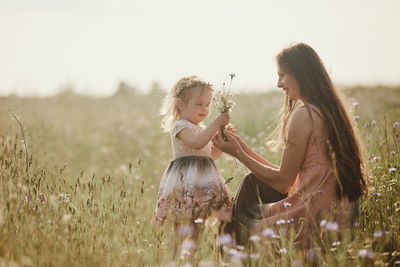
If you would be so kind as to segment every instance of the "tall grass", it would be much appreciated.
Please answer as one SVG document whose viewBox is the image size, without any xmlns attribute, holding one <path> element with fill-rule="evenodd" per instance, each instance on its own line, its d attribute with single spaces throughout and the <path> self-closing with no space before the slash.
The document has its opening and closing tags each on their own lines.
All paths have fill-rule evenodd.
<svg viewBox="0 0 400 267">
<path fill-rule="evenodd" d="M 346 89 L 361 136 L 371 177 L 370 192 L 360 202 L 360 219 L 351 239 L 347 233 L 340 240 L 336 232 L 324 231 L 324 246 L 305 251 L 295 250 L 288 237 L 267 235 L 258 237 L 252 236 L 252 249 L 228 246 L 220 255 L 218 242 L 223 241 L 218 233 L 218 225 L 209 220 L 202 223 L 204 229 L 195 245 L 189 241 L 179 244 L 185 238 L 173 230 L 173 224 L 158 228 L 151 224 L 159 181 L 163 172 L 172 156 L 169 137 L 161 131 L 158 110 L 162 96 L 158 94 L 98 99 L 80 96 L 71 96 L 44 98 L 0 98 L 0 226 L 0 265 L 41 266 L 180 266 L 186 264 L 198 266 L 245 265 L 285 266 L 318 265 L 400 265 L 400 173 L 399 128 L 395 123 L 400 121 L 400 88 L 360 88 Z M 231 117 L 238 133 L 258 152 L 274 163 L 279 163 L 280 153 L 271 153 L 263 144 L 281 104 L 281 93 L 240 95 Z M 223 155 L 216 163 L 226 179 L 233 178 L 228 184 L 234 195 L 248 170 L 227 155 Z M 25 149 L 20 128 L 16 121 L 4 108 L 8 108 L 18 115 L 23 125 L 30 154 L 27 173 Z"/>
</svg>

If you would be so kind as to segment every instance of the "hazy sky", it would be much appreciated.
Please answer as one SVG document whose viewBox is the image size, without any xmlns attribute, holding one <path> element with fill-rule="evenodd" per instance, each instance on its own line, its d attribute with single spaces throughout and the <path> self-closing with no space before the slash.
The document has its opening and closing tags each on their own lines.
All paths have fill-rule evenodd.
<svg viewBox="0 0 400 267">
<path fill-rule="evenodd" d="M 275 88 L 277 78 L 274 57 L 281 49 L 292 42 L 301 41 L 310 44 L 322 58 L 334 81 L 339 84 L 400 84 L 400 0 L 337 0 L 333 1 L 317 0 L 262 0 L 258 1 L 214 0 L 171 0 L 165 1 L 144 0 L 0 0 L 0 95 L 15 93 L 21 95 L 43 95 L 54 94 L 67 84 L 73 85 L 78 92 L 99 95 L 110 95 L 114 93 L 121 79 L 145 92 L 155 80 L 168 90 L 182 75 L 196 74 L 218 86 L 227 81 L 229 72 L 234 72 L 238 75 L 232 87 L 236 90 L 259 90 Z"/>
</svg>

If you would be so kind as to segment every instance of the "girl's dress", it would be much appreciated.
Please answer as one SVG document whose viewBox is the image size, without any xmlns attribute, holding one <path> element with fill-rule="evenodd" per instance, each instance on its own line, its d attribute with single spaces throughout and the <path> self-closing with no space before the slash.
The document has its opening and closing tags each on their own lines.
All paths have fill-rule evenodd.
<svg viewBox="0 0 400 267">
<path fill-rule="evenodd" d="M 204 130 L 202 127 L 185 120 L 179 120 L 173 126 L 171 130 L 171 139 L 173 154 L 173 159 L 165 171 L 162 177 L 159 188 L 156 207 L 153 218 L 153 222 L 160 225 L 173 214 L 173 220 L 194 220 L 198 218 L 204 219 L 211 214 L 215 216 L 221 221 L 230 222 L 232 217 L 232 197 L 224 179 L 217 169 L 214 162 L 211 157 L 211 152 L 212 144 L 210 142 L 201 149 L 194 149 L 187 146 L 176 136 L 183 128 L 190 128 L 197 134 Z"/>
<path fill-rule="evenodd" d="M 328 137 L 319 137 L 311 136 L 308 142 L 305 157 L 294 184 L 289 193 L 284 195 L 265 184 L 252 173 L 246 176 L 236 196 L 233 213 L 233 222 L 229 226 L 230 230 L 235 233 L 238 243 L 246 243 L 250 234 L 262 234 L 271 236 L 279 232 L 284 233 L 293 228 L 297 235 L 295 241 L 300 246 L 312 246 L 313 238 L 318 235 L 320 231 L 324 230 L 336 231 L 349 225 L 355 217 L 355 203 L 350 203 L 347 198 L 339 199 L 336 193 L 336 179 L 333 166 L 329 156 L 327 141 Z M 319 108 L 309 105 L 319 114 Z"/>
</svg>

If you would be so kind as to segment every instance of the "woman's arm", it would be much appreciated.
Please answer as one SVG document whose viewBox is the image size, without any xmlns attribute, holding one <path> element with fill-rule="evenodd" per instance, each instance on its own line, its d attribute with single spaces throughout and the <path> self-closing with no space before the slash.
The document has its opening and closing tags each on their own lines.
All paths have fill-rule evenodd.
<svg viewBox="0 0 400 267">
<path fill-rule="evenodd" d="M 201 132 L 197 134 L 192 130 L 194 129 L 186 128 L 182 129 L 176 136 L 183 141 L 185 145 L 195 149 L 200 149 L 208 144 L 220 127 L 229 123 L 230 116 L 229 113 L 222 113 L 209 125 Z"/>
<path fill-rule="evenodd" d="M 271 163 L 258 154 L 247 145 L 242 139 L 237 136 L 234 136 L 241 146 L 246 153 L 255 160 L 262 164 L 270 167 L 274 169 L 279 169 L 279 167 Z"/>
<path fill-rule="evenodd" d="M 312 131 L 312 126 L 310 117 L 306 109 L 297 109 L 293 115 L 288 130 L 288 140 L 282 155 L 281 166 L 276 169 L 261 162 L 254 159 L 240 144 L 230 133 L 226 133 L 229 142 L 222 143 L 225 142 L 218 136 L 215 143 L 221 150 L 229 153 L 236 157 L 251 171 L 262 181 L 278 191 L 282 193 L 287 193 L 289 189 L 292 185 L 299 171 L 305 155 L 308 139 Z"/>
</svg>

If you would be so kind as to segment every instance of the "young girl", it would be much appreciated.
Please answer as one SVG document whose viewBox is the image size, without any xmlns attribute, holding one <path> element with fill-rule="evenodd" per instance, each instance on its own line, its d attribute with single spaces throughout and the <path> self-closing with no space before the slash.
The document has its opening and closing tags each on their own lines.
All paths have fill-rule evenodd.
<svg viewBox="0 0 400 267">
<path fill-rule="evenodd" d="M 211 144 L 211 140 L 221 126 L 228 124 L 230 118 L 229 113 L 220 114 L 208 127 L 204 127 L 200 124 L 208 117 L 212 93 L 212 85 L 194 76 L 181 78 L 164 100 L 160 114 L 166 115 L 162 122 L 162 127 L 171 134 L 171 138 L 173 154 L 173 159 L 165 171 L 161 179 L 153 221 L 156 225 L 162 225 L 166 219 L 174 219 L 178 224 L 187 221 L 192 222 L 199 218 L 204 220 L 211 214 L 215 216 L 222 222 L 231 222 L 232 198 L 224 179 L 217 169 L 213 160 L 218 158 L 222 152 Z"/>
</svg>

